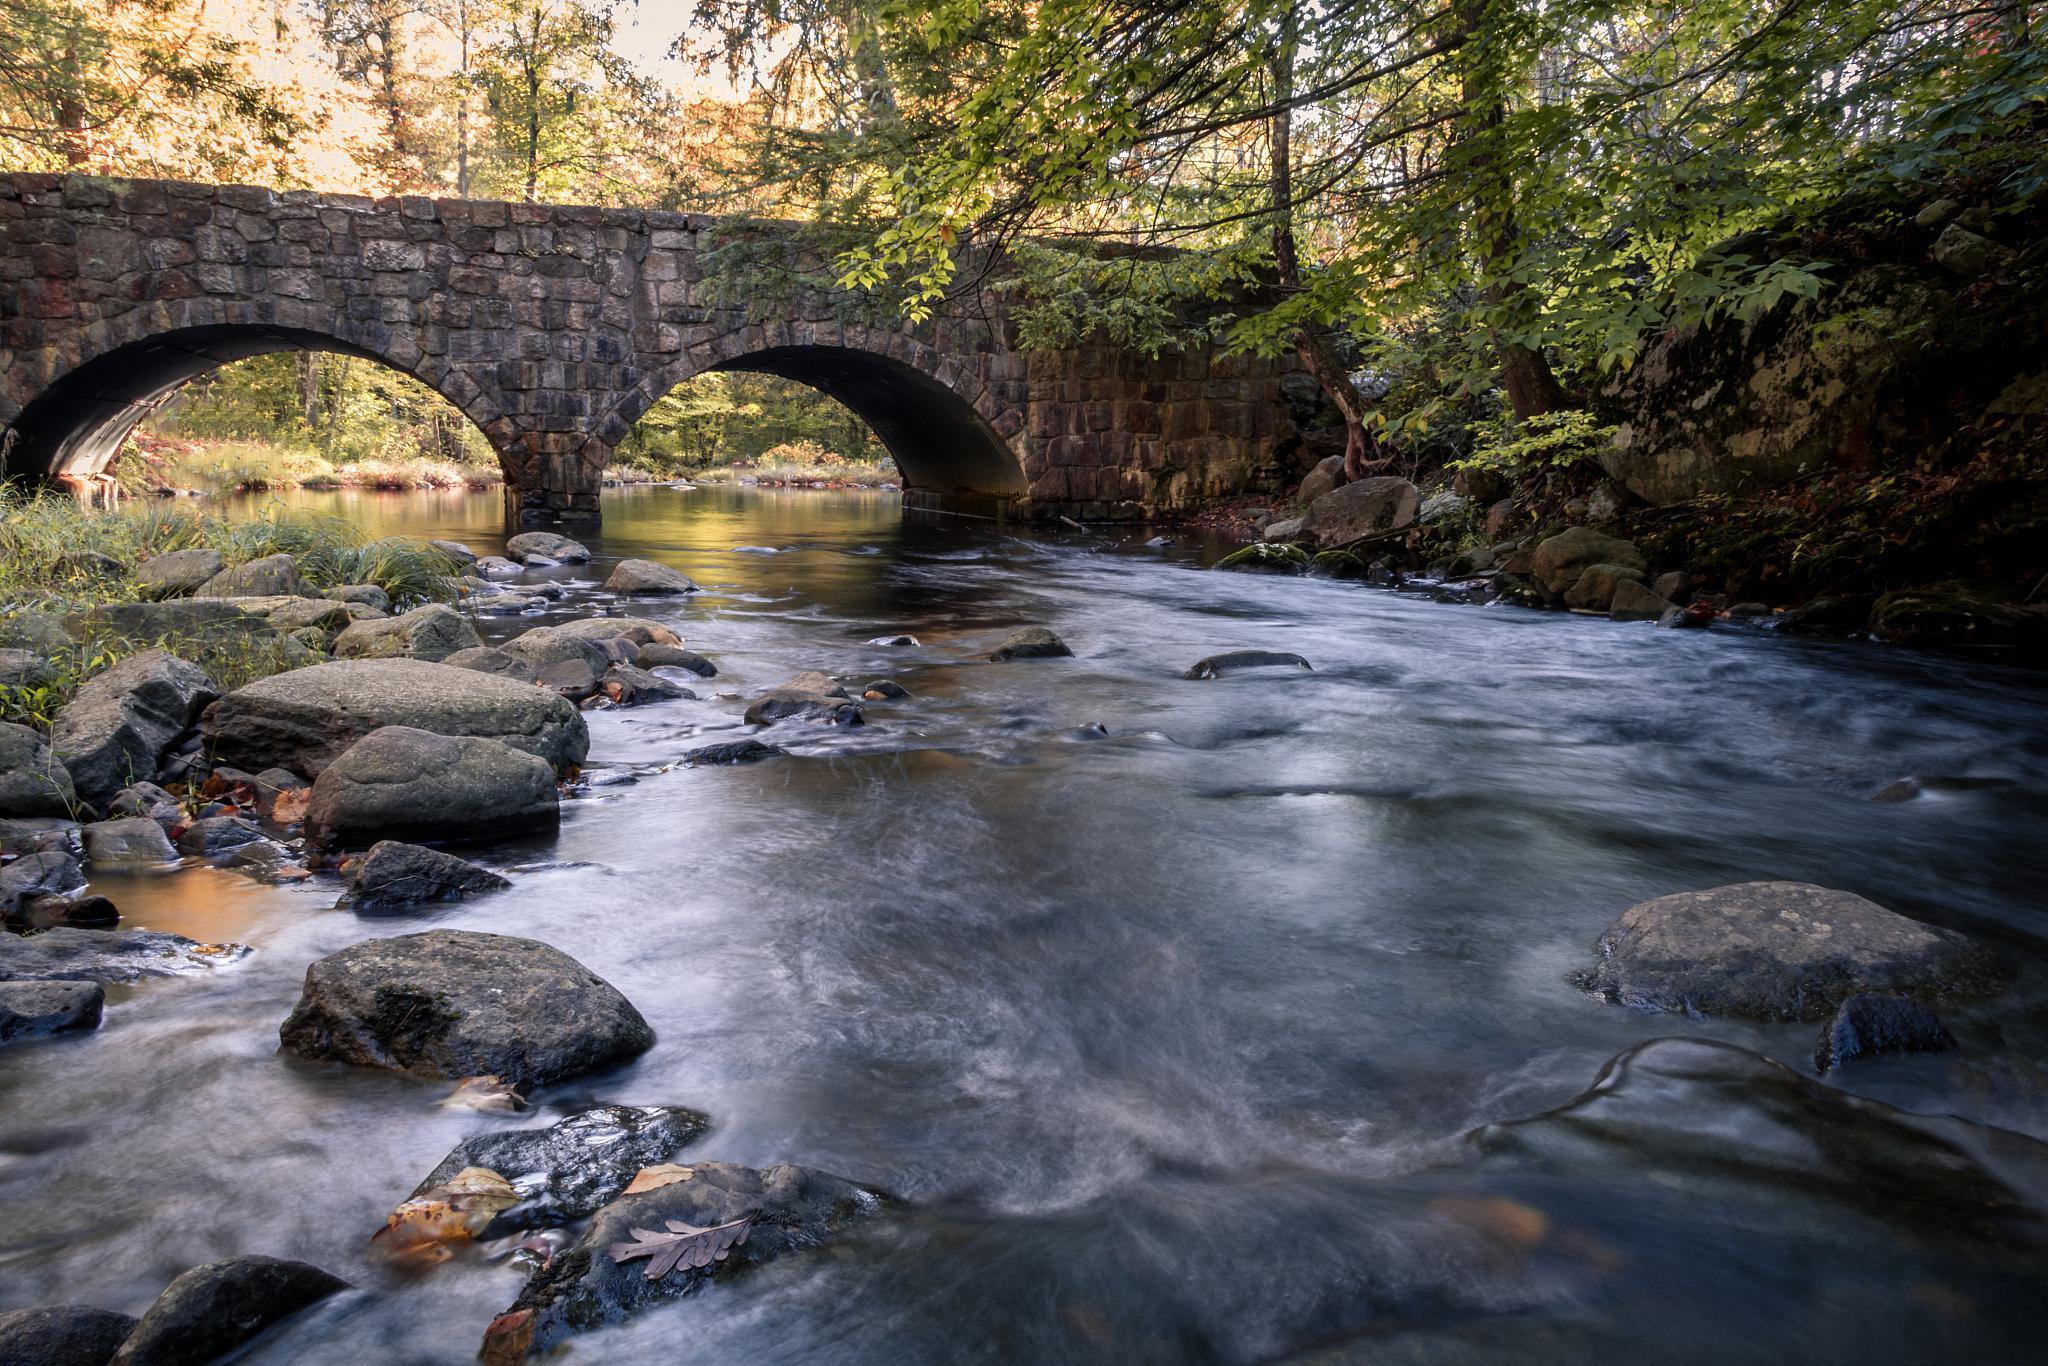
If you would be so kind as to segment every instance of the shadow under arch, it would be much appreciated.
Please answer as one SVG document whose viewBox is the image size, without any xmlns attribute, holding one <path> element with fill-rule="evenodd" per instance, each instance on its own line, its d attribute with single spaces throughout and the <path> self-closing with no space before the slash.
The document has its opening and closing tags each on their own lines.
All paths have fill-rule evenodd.
<svg viewBox="0 0 2048 1366">
<path fill-rule="evenodd" d="M 370 350 L 320 332 L 260 323 L 223 323 L 169 330 L 101 352 L 52 381 L 7 425 L 5 475 L 8 482 L 49 482 L 64 474 L 96 475 L 113 463 L 130 432 L 187 382 L 236 361 L 283 351 L 323 351 L 366 359 L 403 373 L 409 373 Z"/>
<path fill-rule="evenodd" d="M 802 383 L 836 400 L 860 417 L 889 451 L 907 485 L 926 489 L 1020 496 L 1028 491 L 1027 476 L 1016 454 L 969 400 L 934 376 L 893 357 L 853 347 L 810 344 L 765 347 L 721 361 L 698 372 L 744 371 L 770 374 Z"/>
</svg>

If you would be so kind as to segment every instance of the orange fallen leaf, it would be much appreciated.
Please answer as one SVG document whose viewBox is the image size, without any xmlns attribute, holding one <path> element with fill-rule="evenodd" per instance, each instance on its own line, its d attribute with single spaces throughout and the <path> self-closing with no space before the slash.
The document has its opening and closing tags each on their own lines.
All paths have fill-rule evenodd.
<svg viewBox="0 0 2048 1366">
<path fill-rule="evenodd" d="M 520 1202 L 519 1194 L 504 1177 L 487 1169 L 471 1167 L 458 1172 L 452 1179 L 400 1204 L 387 1219 L 386 1225 L 371 1238 L 372 1247 L 388 1256 L 409 1256 L 438 1262 L 450 1255 L 449 1243 L 471 1240 L 501 1211 Z"/>
<path fill-rule="evenodd" d="M 663 1163 L 641 1168 L 622 1193 L 628 1195 L 637 1194 L 661 1188 L 690 1178 L 694 1175 L 692 1167 Z"/>
<path fill-rule="evenodd" d="M 1479 1232 L 1520 1248 L 1532 1248 L 1544 1241 L 1550 1230 L 1550 1217 L 1542 1211 L 1505 1197 L 1445 1196 L 1430 1203 L 1432 1212 L 1448 1217 Z"/>
</svg>

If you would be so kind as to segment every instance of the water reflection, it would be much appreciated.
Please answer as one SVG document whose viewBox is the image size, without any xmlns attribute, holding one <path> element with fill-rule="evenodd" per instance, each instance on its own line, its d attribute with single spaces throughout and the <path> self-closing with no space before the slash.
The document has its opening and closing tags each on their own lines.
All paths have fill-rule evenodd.
<svg viewBox="0 0 2048 1366">
<path fill-rule="evenodd" d="M 401 1284 L 363 1256 L 382 1215 L 465 1133 L 503 1121 L 439 1109 L 436 1085 L 280 1061 L 272 1048 L 307 961 L 366 936 L 442 924 L 534 936 L 572 951 L 642 1007 L 661 1042 L 634 1066 L 549 1100 L 692 1104 L 717 1119 L 700 1157 L 809 1163 L 893 1188 L 918 1204 L 840 1251 L 782 1262 L 576 1349 L 594 1360 L 665 1360 L 679 1341 L 744 1359 L 1246 1361 L 1321 1350 L 1330 1359 L 1574 1361 L 1627 1349 L 1682 1359 L 1773 1360 L 1787 1342 L 1816 1357 L 2023 1359 L 2040 1339 L 2013 1289 L 2038 1269 L 2038 1150 L 2023 1140 L 1953 1139 L 2015 1192 L 1994 1233 L 1937 1227 L 1917 1205 L 1872 1213 L 1831 1165 L 1899 1133 L 1786 1110 L 1768 1074 L 1651 1075 L 1628 1094 L 1626 1164 L 1553 1125 L 1527 1162 L 1473 1161 L 1461 1134 L 1569 1102 L 1609 1059 L 1658 1035 L 1741 1045 L 1810 1071 L 1810 1028 L 1642 1016 L 1589 1001 L 1565 983 L 1618 910 L 1667 891 L 1768 876 L 1818 880 L 2005 943 L 2026 969 L 2011 997 L 1948 1015 L 1963 1052 L 1880 1063 L 1830 1083 L 1897 1104 L 2048 1136 L 2048 1030 L 2036 944 L 2048 867 L 2048 717 L 2039 676 L 1872 650 L 1420 603 L 1343 584 L 1198 574 L 1199 542 L 1147 548 L 1139 531 L 1033 536 L 985 523 L 905 522 L 890 496 L 653 489 L 609 493 L 595 564 L 542 571 L 569 587 L 563 612 L 599 611 L 608 564 L 628 554 L 670 562 L 708 587 L 691 601 L 641 603 L 719 665 L 697 700 L 591 716 L 594 768 L 624 781 L 572 802 L 559 838 L 477 851 L 520 874 L 506 894 L 372 926 L 332 907 L 333 885 L 269 890 L 215 872 L 108 885 L 134 923 L 254 943 L 258 954 L 221 977 L 129 992 L 97 1037 L 0 1053 L 1 1306 L 81 1299 L 137 1312 L 173 1273 L 207 1257 L 250 1251 L 305 1257 L 370 1288 L 257 1351 L 263 1361 L 466 1360 L 516 1284 L 503 1269 L 463 1260 Z M 865 729 L 777 728 L 791 758 L 732 770 L 672 767 L 686 749 L 737 733 L 744 698 L 805 668 L 903 681 L 912 699 L 873 706 Z M 286 500 L 341 511 L 368 528 L 502 546 L 497 496 L 336 494 Z M 1199 656 L 1247 646 L 1302 653 L 1316 670 L 1181 680 Z M 1055 627 L 1078 657 L 993 665 L 984 656 L 1011 628 Z M 1909 771 L 2009 779 L 1887 807 L 1869 795 Z M 1735 1147 L 1710 1181 L 1694 1179 L 1688 1134 L 1716 1132 Z M 904 631 L 917 648 L 866 644 Z"/>
</svg>

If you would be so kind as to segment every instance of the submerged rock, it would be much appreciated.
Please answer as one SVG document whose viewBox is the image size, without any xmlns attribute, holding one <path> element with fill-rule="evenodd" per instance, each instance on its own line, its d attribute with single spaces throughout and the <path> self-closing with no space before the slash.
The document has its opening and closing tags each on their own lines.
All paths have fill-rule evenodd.
<svg viewBox="0 0 2048 1366">
<path fill-rule="evenodd" d="M 641 559 L 626 559 L 617 565 L 603 587 L 614 593 L 682 595 L 700 592 L 699 585 L 679 571 L 657 562 Z"/>
<path fill-rule="evenodd" d="M 898 700 L 907 699 L 912 696 L 909 690 L 893 679 L 877 679 L 866 684 L 862 691 L 863 700 Z"/>
<path fill-rule="evenodd" d="M 347 1287 L 348 1283 L 308 1264 L 259 1256 L 240 1256 L 192 1268 L 173 1280 L 148 1310 L 113 1357 L 110 1366 L 202 1366 L 234 1352 L 271 1327 Z"/>
<path fill-rule="evenodd" d="M 386 839 L 375 844 L 347 873 L 349 891 L 340 904 L 362 913 L 373 914 L 431 903 L 450 902 L 512 886 L 508 879 L 475 863 L 432 849 Z"/>
<path fill-rule="evenodd" d="M 206 972 L 246 956 L 251 950 L 239 944 L 204 944 L 179 935 L 157 931 L 57 928 L 26 938 L 0 934 L 0 980 L 29 981 L 89 981 L 104 984 L 129 983 L 150 977 L 181 976 Z"/>
<path fill-rule="evenodd" d="M 1215 679 L 1231 672 L 1266 667 L 1298 667 L 1305 670 L 1312 670 L 1310 663 L 1297 654 L 1250 650 L 1241 650 L 1203 658 L 1183 672 L 1182 677 L 1188 679 Z"/>
<path fill-rule="evenodd" d="M 1608 927 L 1598 942 L 1599 964 L 1579 984 L 1613 1001 L 1638 1008 L 1785 1020 L 1815 1020 L 1827 1017 L 1847 998 L 1867 991 L 1937 1001 L 1992 995 L 2006 985 L 2010 972 L 1997 956 L 1962 935 L 1912 920 L 1852 894 L 1802 883 L 1760 882 L 1671 895 L 1633 906 Z"/>
<path fill-rule="evenodd" d="M 668 626 L 648 618 L 625 615 L 592 617 L 558 624 L 553 629 L 562 633 L 593 641 L 627 640 L 637 646 L 658 645 L 676 646 L 683 643 L 682 637 Z"/>
<path fill-rule="evenodd" d="M 991 661 L 999 662 L 1022 658 L 1071 657 L 1073 652 L 1062 639 L 1049 629 L 1037 626 L 1026 626 L 1015 631 L 988 656 Z"/>
<path fill-rule="evenodd" d="M 313 785 L 306 816 L 307 833 L 318 843 L 356 846 L 385 839 L 458 840 L 552 828 L 560 819 L 554 770 L 543 759 L 493 739 L 441 735 L 414 727 L 386 726 L 361 739 L 323 769 Z"/>
<path fill-rule="evenodd" d="M 699 1112 L 679 1107 L 608 1105 L 582 1111 L 548 1127 L 485 1134 L 463 1141 L 422 1181 L 409 1198 L 418 1199 L 467 1168 L 480 1167 L 501 1174 L 518 1190 L 522 1203 L 500 1212 L 479 1237 L 499 1237 L 512 1231 L 555 1226 L 586 1218 L 619 1195 L 642 1168 L 666 1161 L 708 1128 L 709 1120 Z"/>
<path fill-rule="evenodd" d="M 637 667 L 614 663 L 598 682 L 598 689 L 616 705 L 627 706 L 668 699 L 694 699 L 697 695 L 689 689 Z"/>
<path fill-rule="evenodd" d="M 119 923 L 121 916 L 111 900 L 101 895 L 80 893 L 76 895 L 49 894 L 35 897 L 0 918 L 8 927 L 25 931 L 36 931 L 68 927 L 87 929 L 108 929 Z"/>
<path fill-rule="evenodd" d="M 1907 997 L 1865 994 L 1848 997 L 1821 1031 L 1814 1056 L 1815 1068 L 1823 1074 L 1842 1064 L 1880 1054 L 1949 1051 L 1959 1045 L 1931 1009 Z"/>
<path fill-rule="evenodd" d="M 1311 563 L 1309 553 L 1298 546 L 1286 543 L 1255 543 L 1228 554 L 1216 562 L 1211 568 L 1221 571 L 1290 574 L 1299 574 L 1307 571 Z"/>
<path fill-rule="evenodd" d="M 649 1307 L 696 1291 L 715 1279 L 742 1272 L 783 1255 L 819 1247 L 883 1207 L 890 1199 L 881 1191 L 838 1176 L 788 1164 L 757 1170 L 721 1162 L 694 1162 L 677 1169 L 678 1180 L 637 1194 L 621 1196 L 598 1211 L 579 1240 L 534 1274 L 511 1306 L 488 1329 L 481 1358 L 492 1366 L 502 1366 L 544 1354 L 571 1335 L 622 1321 Z M 682 1266 L 651 1280 L 646 1259 L 615 1261 L 611 1248 L 634 1241 L 633 1229 L 665 1230 L 671 1220 L 703 1230 L 744 1219 L 750 1220 L 745 1240 L 709 1266 Z"/>
<path fill-rule="evenodd" d="M 183 853 L 202 856 L 219 854 L 245 845 L 264 841 L 266 837 L 259 826 L 240 817 L 221 815 L 196 820 L 179 836 L 178 847 Z"/>
<path fill-rule="evenodd" d="M 135 1326 L 136 1320 L 124 1314 L 86 1306 L 68 1305 L 27 1308 L 0 1314 L 0 1362 L 7 1366 L 105 1366 Z"/>
<path fill-rule="evenodd" d="M 683 763 L 689 766 L 726 765 L 754 762 L 787 753 L 782 748 L 753 739 L 747 739 L 706 746 L 690 751 L 683 756 Z"/>
<path fill-rule="evenodd" d="M 0 1041 L 95 1029 L 101 1021 L 104 1003 L 104 989 L 98 982 L 66 980 L 0 980 Z M 0 1331 L 0 1361 L 5 1361 L 6 1336 Z"/>
<path fill-rule="evenodd" d="M 573 705 L 540 689 L 486 673 L 422 661 L 396 658 L 328 663 L 265 678 L 225 696 L 206 712 L 205 731 L 217 759 L 252 771 L 277 766 L 314 778 L 359 739 L 384 726 L 406 726 L 443 735 L 492 739 L 544 759 L 559 772 L 581 763 L 588 750 L 588 727 Z"/>
<path fill-rule="evenodd" d="M 770 690 L 750 704 L 743 717 L 747 724 L 767 724 L 786 719 L 814 720 L 849 726 L 862 724 L 864 719 L 861 709 L 833 679 L 821 672 L 807 671 Z"/>
<path fill-rule="evenodd" d="M 716 667 L 700 654 L 672 645 L 649 643 L 640 646 L 639 665 L 644 668 L 674 667 L 684 669 L 700 677 L 713 677 L 717 675 Z"/>
<path fill-rule="evenodd" d="M 652 1047 L 655 1035 L 641 1015 L 615 988 L 561 951 L 532 939 L 464 931 L 437 930 L 359 943 L 309 965 L 300 1002 L 279 1030 L 282 1047 L 302 1057 L 439 1077 L 500 1076 L 521 1091 L 620 1064 Z"/>
<path fill-rule="evenodd" d="M 70 816 L 77 799 L 70 772 L 55 756 L 48 741 L 39 732 L 22 725 L 0 722 L 0 817 Z"/>
</svg>

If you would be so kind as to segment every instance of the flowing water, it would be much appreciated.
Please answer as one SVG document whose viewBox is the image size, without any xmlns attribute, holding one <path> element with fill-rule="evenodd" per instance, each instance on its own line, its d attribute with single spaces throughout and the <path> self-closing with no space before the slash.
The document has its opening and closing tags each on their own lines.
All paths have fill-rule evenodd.
<svg viewBox="0 0 2048 1366">
<path fill-rule="evenodd" d="M 0 1307 L 81 1301 L 137 1313 L 184 1267 L 244 1251 L 308 1259 L 361 1286 L 259 1343 L 259 1362 L 463 1362 L 518 1288 L 517 1272 L 470 1257 L 402 1277 L 366 1254 L 385 1213 L 466 1133 L 551 1120 L 594 1100 L 691 1105 L 715 1120 L 691 1154 L 758 1165 L 791 1160 L 882 1185 L 909 1202 L 833 1248 L 785 1259 L 572 1346 L 573 1361 L 1357 1361 L 1575 1361 L 1627 1351 L 1666 1360 L 2039 1360 L 2048 1355 L 2041 1147 L 2048 1134 L 2048 1000 L 2038 950 L 2048 866 L 2048 691 L 2039 675 L 1864 647 L 1439 605 L 1353 585 L 1198 572 L 1215 548 L 1138 531 L 1034 535 L 985 523 L 905 520 L 892 495 L 649 489 L 608 493 L 596 563 L 539 572 L 573 585 L 565 611 L 590 612 L 611 560 L 633 554 L 677 565 L 708 591 L 652 608 L 720 667 L 696 700 L 591 714 L 593 788 L 566 806 L 560 836 L 475 851 L 517 874 L 508 893 L 374 922 L 334 908 L 334 882 L 274 889 L 210 868 L 97 880 L 134 925 L 253 945 L 250 959 L 205 977 L 115 989 L 99 1033 L 0 1051 Z M 1962 1051 L 1848 1068 L 1827 1084 L 1948 1122 L 1826 1112 L 1738 1054 L 1678 1049 L 1679 1066 L 1621 1068 L 1589 1108 L 1466 1136 L 1476 1126 L 1543 1115 L 1586 1091 L 1609 1059 L 1655 1037 L 1735 1043 L 1810 1075 L 1815 1028 L 1648 1015 L 1594 1001 L 1568 983 L 1616 913 L 1656 894 L 1769 877 L 1822 882 L 1998 943 L 2023 971 L 2006 997 L 1944 1014 Z M 562 947 L 623 990 L 659 1032 L 656 1048 L 623 1070 L 543 1094 L 537 1118 L 440 1108 L 445 1084 L 287 1060 L 274 1050 L 307 962 L 366 937 L 431 926 L 524 934 Z M 870 704 L 866 729 L 783 727 L 791 757 L 739 768 L 670 768 L 685 749 L 741 734 L 742 699 L 803 669 L 902 681 L 913 700 Z M 304 495 L 369 527 L 501 547 L 495 495 Z M 1182 680 L 1201 655 L 1245 646 L 1301 653 L 1315 668 Z M 1019 624 L 1055 627 L 1077 658 L 986 663 L 986 651 Z M 1970 1163 L 1997 1174 L 1997 1216 L 1954 1209 L 1941 1184 Z M 1882 806 L 1871 794 L 1909 772 L 2006 780 Z M 487 618 L 493 638 L 535 622 Z M 864 644 L 903 631 L 916 649 Z"/>
</svg>

